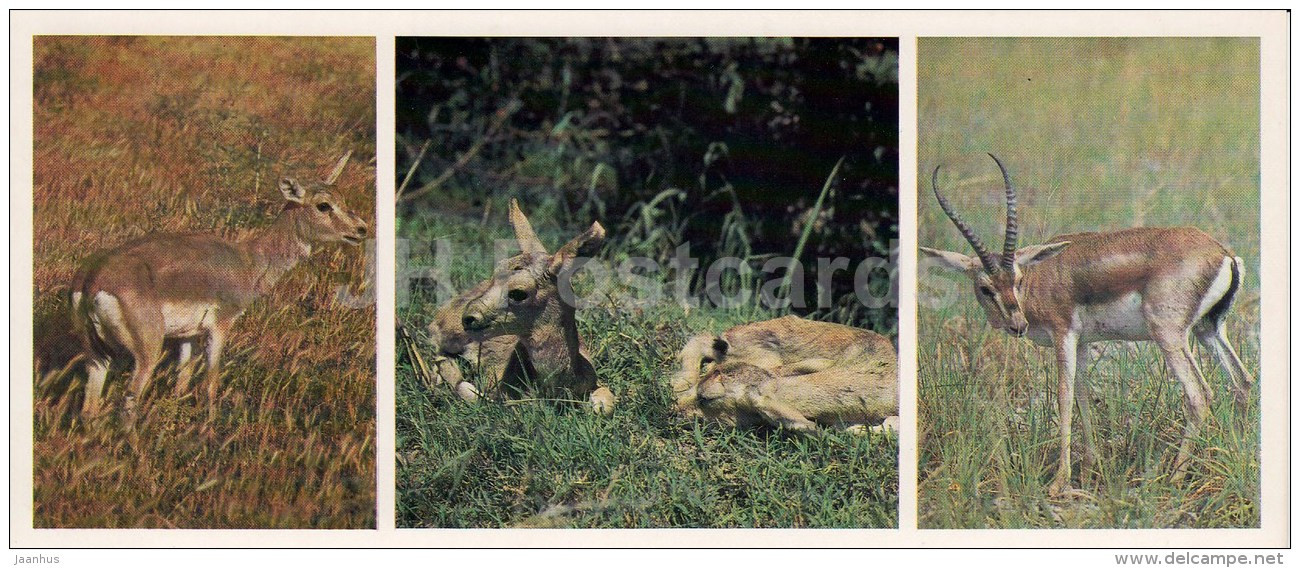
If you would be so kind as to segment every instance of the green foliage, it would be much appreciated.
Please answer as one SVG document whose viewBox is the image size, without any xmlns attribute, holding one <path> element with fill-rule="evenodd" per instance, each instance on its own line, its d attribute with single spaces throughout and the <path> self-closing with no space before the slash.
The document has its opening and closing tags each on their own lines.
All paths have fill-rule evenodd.
<svg viewBox="0 0 1300 568">
<path fill-rule="evenodd" d="M 607 300 L 578 312 L 579 329 L 601 380 L 620 398 L 613 417 L 597 417 L 581 404 L 537 400 L 509 405 L 491 402 L 465 403 L 441 386 L 431 389 L 414 376 L 409 352 L 399 351 L 397 374 L 397 524 L 407 527 L 897 527 L 897 437 L 891 434 L 854 435 L 833 430 L 803 437 L 779 431 L 739 431 L 684 419 L 672 412 L 668 378 L 676 369 L 676 354 L 688 336 L 774 315 L 747 306 L 734 310 L 700 308 L 687 311 L 672 303 L 640 304 L 624 290 L 613 290 Z M 475 251 L 491 251 L 490 238 L 509 235 L 502 220 L 480 226 L 477 221 L 422 216 L 405 222 L 402 236 L 420 243 L 451 234 Z M 458 254 L 448 274 L 459 288 L 486 277 L 492 268 L 490 255 Z M 399 318 L 419 337 L 437 305 L 438 298 L 417 288 L 410 305 L 399 307 Z M 574 231 L 535 222 L 542 241 L 553 249 Z M 415 245 L 419 262 L 430 260 L 425 247 Z M 491 210 L 505 210 L 498 201 Z"/>
<path fill-rule="evenodd" d="M 599 219 L 610 231 L 610 248 L 666 261 L 677 247 L 688 242 L 704 265 L 729 255 L 756 264 L 771 256 L 792 254 L 791 243 L 812 226 L 802 257 L 809 288 L 816 277 L 817 256 L 854 259 L 886 251 L 897 236 L 897 41 L 892 39 L 836 38 L 590 39 L 398 38 L 397 172 L 414 172 L 410 190 L 403 194 L 400 216 L 455 214 L 486 217 L 485 204 L 502 195 L 520 196 L 527 207 L 554 204 L 559 222 L 574 227 Z M 888 333 L 896 327 L 896 306 L 874 309 L 805 311 L 818 318 L 847 317 L 854 323 Z M 841 158 L 843 162 L 821 209 L 809 215 L 829 172 Z M 838 278 L 830 291 L 837 301 L 853 297 L 852 278 Z"/>
<path fill-rule="evenodd" d="M 1245 282 L 1228 320 L 1228 334 L 1248 369 L 1259 370 L 1259 41 L 1247 38 L 1147 39 L 959 39 L 923 39 L 919 45 L 919 243 L 960 252 L 968 246 L 935 203 L 928 184 L 930 170 L 943 164 L 942 188 L 977 232 L 999 248 L 1003 216 L 999 173 L 983 152 L 999 155 L 1019 189 L 1022 244 L 1035 244 L 1061 233 L 1139 226 L 1192 225 L 1206 231 L 1246 260 Z M 1075 468 L 1075 481 L 1095 498 L 1060 502 L 1046 497 L 1058 455 L 1055 361 L 1050 351 L 990 329 L 965 280 L 947 282 L 939 274 L 919 275 L 918 352 L 919 521 L 924 528 L 1151 527 L 1250 527 L 1259 525 L 1259 402 L 1255 400 L 1246 416 L 1234 417 L 1226 374 L 1204 353 L 1198 362 L 1216 395 L 1211 417 L 1196 441 L 1195 460 L 1184 484 L 1172 485 L 1167 478 L 1180 441 L 1185 412 L 1180 385 L 1168 374 L 1158 349 L 1148 344 L 1107 343 L 1082 379 L 1093 385 L 1100 460 L 1096 472 Z M 940 286 L 948 286 L 959 302 L 936 310 L 925 304 Z"/>
</svg>

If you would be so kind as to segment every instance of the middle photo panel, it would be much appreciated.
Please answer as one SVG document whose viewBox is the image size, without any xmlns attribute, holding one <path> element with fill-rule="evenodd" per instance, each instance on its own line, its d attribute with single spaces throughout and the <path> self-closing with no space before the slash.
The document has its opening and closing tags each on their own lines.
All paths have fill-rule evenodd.
<svg viewBox="0 0 1300 568">
<path fill-rule="evenodd" d="M 437 38 L 396 39 L 397 366 L 396 373 L 396 516 L 398 528 L 569 528 L 772 527 L 895 528 L 898 523 L 897 241 L 898 237 L 898 40 L 886 38 Z"/>
</svg>

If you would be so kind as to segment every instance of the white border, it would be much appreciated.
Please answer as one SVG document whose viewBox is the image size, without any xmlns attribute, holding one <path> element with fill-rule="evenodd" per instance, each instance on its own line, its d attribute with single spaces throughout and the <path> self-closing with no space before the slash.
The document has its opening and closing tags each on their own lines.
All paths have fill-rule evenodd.
<svg viewBox="0 0 1300 568">
<path fill-rule="evenodd" d="M 18 316 L 10 321 L 10 545 L 25 547 L 199 546 L 206 547 L 592 547 L 634 546 L 682 547 L 918 547 L 1076 546 L 1125 547 L 1289 546 L 1289 408 L 1288 323 L 1280 314 L 1289 314 L 1289 138 L 1289 20 L 1285 12 L 945 12 L 923 11 L 859 12 L 667 12 L 135 12 L 10 12 L 10 182 L 11 308 Z M 1261 529 L 1219 530 L 916 530 L 915 380 L 915 257 L 900 254 L 900 364 L 905 428 L 900 439 L 900 530 L 758 530 L 664 529 L 628 530 L 394 529 L 394 345 L 393 278 L 394 207 L 390 200 L 393 164 L 393 37 L 407 35 L 493 36 L 498 35 L 555 36 L 895 36 L 900 38 L 900 250 L 914 250 L 916 229 L 915 166 L 916 136 L 915 39 L 925 36 L 1261 36 L 1262 174 L 1263 204 L 1261 251 L 1262 285 L 1261 393 L 1263 424 Z M 31 528 L 31 324 L 32 292 L 31 36 L 46 34 L 249 35 L 356 35 L 377 37 L 377 163 L 378 305 L 377 530 L 108 530 Z"/>
</svg>

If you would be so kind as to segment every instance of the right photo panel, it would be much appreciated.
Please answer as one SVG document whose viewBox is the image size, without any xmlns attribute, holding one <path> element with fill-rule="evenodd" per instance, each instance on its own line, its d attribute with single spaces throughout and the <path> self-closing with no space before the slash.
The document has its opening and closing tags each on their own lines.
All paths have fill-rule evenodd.
<svg viewBox="0 0 1300 568">
<path fill-rule="evenodd" d="M 1256 527 L 1260 526 L 1259 339 L 1260 305 L 1260 54 L 1258 38 L 922 38 L 918 40 L 918 417 L 918 520 L 922 529 L 1011 528 L 1181 528 Z"/>
</svg>

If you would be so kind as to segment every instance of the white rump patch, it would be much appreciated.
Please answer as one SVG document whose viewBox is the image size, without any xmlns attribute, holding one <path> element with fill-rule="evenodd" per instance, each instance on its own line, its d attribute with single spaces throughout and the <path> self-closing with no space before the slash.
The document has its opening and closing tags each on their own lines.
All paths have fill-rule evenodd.
<svg viewBox="0 0 1300 568">
<path fill-rule="evenodd" d="M 1221 300 L 1231 286 L 1232 274 L 1232 264 L 1240 259 L 1224 256 L 1219 271 L 1202 297 L 1193 322 L 1199 322 L 1217 302 Z"/>
<path fill-rule="evenodd" d="M 115 335 L 106 332 L 106 328 L 122 330 L 126 328 L 126 323 L 119 299 L 106 291 L 100 291 L 95 293 L 92 307 L 88 312 L 90 322 L 97 336 L 105 340 Z M 81 293 L 74 293 L 74 302 L 80 301 Z"/>
</svg>

